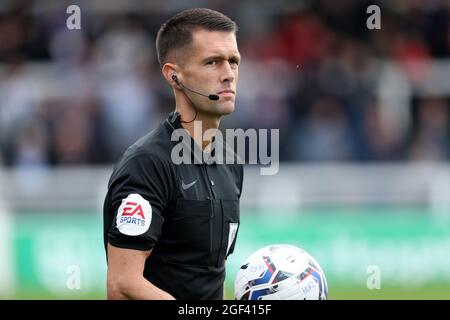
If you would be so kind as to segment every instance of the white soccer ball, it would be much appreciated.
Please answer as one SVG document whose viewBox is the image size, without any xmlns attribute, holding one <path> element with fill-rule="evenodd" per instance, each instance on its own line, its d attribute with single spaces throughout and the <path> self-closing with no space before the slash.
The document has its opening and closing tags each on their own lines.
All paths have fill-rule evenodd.
<svg viewBox="0 0 450 320">
<path fill-rule="evenodd" d="M 278 244 L 265 247 L 258 250 L 248 257 L 244 264 L 240 268 L 235 279 L 235 289 L 234 291 L 236 300 L 326 300 L 328 295 L 328 290 L 325 275 L 317 261 L 309 254 L 305 251 L 295 246 L 284 244 Z"/>
</svg>

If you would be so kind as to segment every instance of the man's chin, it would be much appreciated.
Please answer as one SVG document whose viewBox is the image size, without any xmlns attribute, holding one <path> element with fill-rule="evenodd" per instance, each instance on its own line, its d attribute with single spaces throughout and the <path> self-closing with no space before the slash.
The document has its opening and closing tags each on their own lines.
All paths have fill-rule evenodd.
<svg viewBox="0 0 450 320">
<path fill-rule="evenodd" d="M 219 103 L 207 106 L 206 108 L 206 106 L 197 110 L 206 115 L 215 117 L 219 117 L 228 115 L 234 112 L 235 108 L 234 102 L 228 101 L 224 103 Z"/>
<path fill-rule="evenodd" d="M 216 105 L 211 108 L 209 113 L 218 116 L 224 116 L 230 114 L 234 112 L 235 108 L 234 104 L 231 104 L 228 103 L 224 104 L 220 104 Z"/>
<path fill-rule="evenodd" d="M 218 113 L 219 113 L 222 115 L 227 115 L 233 113 L 235 109 L 235 105 L 234 102 L 229 101 L 224 103 L 223 103 L 216 106 L 217 108 Z"/>
</svg>

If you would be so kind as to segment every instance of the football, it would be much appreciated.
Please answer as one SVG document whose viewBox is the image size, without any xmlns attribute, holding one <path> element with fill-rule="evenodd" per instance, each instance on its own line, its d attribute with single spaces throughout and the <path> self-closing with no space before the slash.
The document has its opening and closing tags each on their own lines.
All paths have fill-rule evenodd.
<svg viewBox="0 0 450 320">
<path fill-rule="evenodd" d="M 234 294 L 236 300 L 326 300 L 328 296 L 328 289 L 325 275 L 317 261 L 308 253 L 299 247 L 285 244 L 275 244 L 259 249 L 249 256 L 237 273 L 234 284 Z"/>
</svg>

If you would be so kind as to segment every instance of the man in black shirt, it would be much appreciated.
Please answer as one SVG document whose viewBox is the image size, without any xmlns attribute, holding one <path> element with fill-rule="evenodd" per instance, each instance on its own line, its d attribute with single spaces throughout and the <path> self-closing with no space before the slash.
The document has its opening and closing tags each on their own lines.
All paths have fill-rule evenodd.
<svg viewBox="0 0 450 320">
<path fill-rule="evenodd" d="M 215 136 L 203 137 L 204 132 L 217 130 L 222 116 L 233 113 L 240 58 L 236 40 L 237 25 L 221 13 L 208 9 L 190 9 L 182 12 L 169 19 L 159 30 L 156 42 L 158 57 L 163 76 L 173 89 L 177 107 L 159 127 L 139 140 L 128 149 L 115 167 L 109 183 L 104 205 L 104 239 L 108 262 L 107 289 L 109 299 L 223 299 L 226 257 L 233 252 L 239 225 L 239 201 L 242 189 L 243 169 L 235 156 L 233 164 L 214 163 L 203 159 L 213 157 L 211 150 Z M 191 163 L 175 163 L 173 149 L 180 142 L 192 147 Z M 187 133 L 188 139 L 173 139 L 179 131 Z M 201 122 L 202 132 L 195 134 L 194 125 L 197 120 Z"/>
</svg>

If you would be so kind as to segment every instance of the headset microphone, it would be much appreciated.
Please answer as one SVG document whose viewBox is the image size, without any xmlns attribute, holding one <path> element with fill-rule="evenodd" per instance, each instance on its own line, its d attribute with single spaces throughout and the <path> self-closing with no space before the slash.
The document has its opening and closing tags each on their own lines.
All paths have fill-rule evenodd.
<svg viewBox="0 0 450 320">
<path fill-rule="evenodd" d="M 183 87 L 183 88 L 188 90 L 192 92 L 208 98 L 211 100 L 215 101 L 219 100 L 220 97 L 219 96 L 214 94 L 206 95 L 193 90 L 189 88 L 184 86 L 178 79 L 176 75 L 172 75 L 172 80 L 176 82 L 179 85 Z"/>
</svg>

